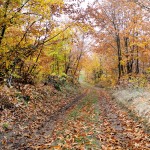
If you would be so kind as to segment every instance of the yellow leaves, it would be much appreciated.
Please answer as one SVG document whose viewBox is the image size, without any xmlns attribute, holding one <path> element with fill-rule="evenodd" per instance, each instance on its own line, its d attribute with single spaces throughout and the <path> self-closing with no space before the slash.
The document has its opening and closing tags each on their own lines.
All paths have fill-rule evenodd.
<svg viewBox="0 0 150 150">
<path fill-rule="evenodd" d="M 126 65 L 126 62 L 123 60 L 122 61 L 121 59 L 120 64 L 124 66 Z"/>
<path fill-rule="evenodd" d="M 52 144 L 46 143 L 48 144 L 44 144 L 39 146 L 32 146 L 32 148 L 36 150 L 43 149 L 47 149 L 48 148 L 50 150 L 61 150 L 61 146 L 49 146 Z"/>
<path fill-rule="evenodd" d="M 53 4 L 60 6 L 64 4 L 63 0 L 33 0 L 36 2 L 42 5 L 55 5 Z"/>
<path fill-rule="evenodd" d="M 29 1 L 29 7 L 25 8 L 28 10 L 30 11 L 28 12 L 32 12 L 31 13 L 36 15 L 36 19 L 37 17 L 41 17 L 41 15 L 43 19 L 45 19 L 49 20 L 52 14 L 53 14 L 57 11 L 61 11 L 60 10 L 63 5 L 63 1 L 61 0 L 53 0 L 55 1 L 51 0 L 31 0 L 33 1 Z"/>
<path fill-rule="evenodd" d="M 81 27 L 80 28 L 81 31 L 86 33 L 87 32 L 90 30 L 90 31 L 94 31 L 93 27 L 89 26 L 91 25 L 86 25 L 82 23 L 75 23 L 75 26 Z"/>
<path fill-rule="evenodd" d="M 63 0 L 47 0 L 45 0 L 50 2 L 48 3 L 54 4 L 60 6 L 61 6 L 65 3 L 64 2 Z"/>
<path fill-rule="evenodd" d="M 99 68 L 101 64 L 100 63 L 99 56 L 97 54 L 93 53 L 92 55 L 91 53 L 92 58 L 88 56 L 85 57 L 83 63 L 84 69 L 88 72 L 90 73 L 94 70 L 92 69 L 96 69 Z"/>
<path fill-rule="evenodd" d="M 62 7 L 64 3 L 63 4 L 63 0 L 35 0 L 35 2 L 37 2 L 40 6 L 45 8 L 44 12 L 45 11 L 49 9 L 46 9 L 50 7 L 48 6 L 51 6 Z"/>
<path fill-rule="evenodd" d="M 6 63 L 6 67 L 8 70 L 8 68 L 10 64 L 10 63 L 7 59 L 5 63 Z"/>
<path fill-rule="evenodd" d="M 145 48 L 145 46 L 146 46 L 150 43 L 145 41 L 144 41 L 142 42 L 132 42 L 131 41 L 130 46 L 138 46 L 140 48 Z"/>
</svg>

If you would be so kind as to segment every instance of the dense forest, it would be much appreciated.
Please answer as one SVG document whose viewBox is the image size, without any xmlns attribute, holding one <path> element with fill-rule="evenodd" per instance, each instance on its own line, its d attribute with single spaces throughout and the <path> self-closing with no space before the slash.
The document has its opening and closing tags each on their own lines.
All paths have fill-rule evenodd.
<svg viewBox="0 0 150 150">
<path fill-rule="evenodd" d="M 146 132 L 149 132 L 150 114 L 149 96 L 150 80 L 150 0 L 0 0 L 0 142 L 0 149 L 19 149 L 23 150 L 28 149 L 54 149 L 73 148 L 81 150 L 88 147 L 94 149 L 134 149 L 136 150 L 149 149 L 148 141 L 149 137 Z M 131 119 L 125 121 L 126 113 L 118 111 L 121 109 L 118 105 L 122 105 L 129 111 L 135 108 L 135 116 L 141 117 L 146 116 L 144 120 L 145 126 L 137 124 Z M 70 128 L 69 134 L 58 119 L 67 114 L 73 108 L 72 116 L 73 118 L 66 122 Z M 119 129 L 128 136 L 126 128 L 129 129 L 130 125 L 136 128 L 140 126 L 139 130 L 134 131 L 130 143 L 127 137 L 121 137 Z M 100 128 L 96 126 L 100 121 L 94 122 L 90 119 L 94 116 L 104 121 Z M 129 105 L 116 101 L 124 97 Z M 103 145 L 95 144 L 89 144 L 93 140 L 99 141 Z M 83 132 L 81 129 L 87 128 L 92 125 L 90 131 Z M 61 131 L 66 131 L 62 134 L 54 132 L 56 128 Z M 84 139 L 85 136 L 89 136 L 93 132 L 92 140 L 88 138 Z M 43 134 L 49 130 L 51 137 Z M 84 133 L 82 138 L 78 138 L 80 132 Z M 98 130 L 102 130 L 105 133 L 101 135 Z M 117 139 L 121 142 L 117 145 L 115 139 Z M 140 97 L 139 102 L 133 100 Z M 60 144 L 65 138 L 65 144 Z M 86 121 L 82 118 L 88 118 L 89 122 Z M 75 137 L 70 133 L 73 130 Z M 55 121 L 57 124 L 55 129 L 54 127 Z M 48 142 L 50 145 L 42 145 Z M 113 123 L 116 128 L 113 130 Z M 76 105 L 81 107 L 74 108 Z M 114 104 L 112 99 L 116 100 Z M 55 140 L 58 135 L 59 139 Z"/>
<path fill-rule="evenodd" d="M 91 2 L 87 4 L 83 1 L 77 1 L 47 0 L 43 1 L 37 0 L 0 0 L 0 13 L 1 17 L 0 24 L 1 24 L 0 31 L 0 56 L 1 60 L 0 65 L 0 80 L 10 86 L 15 82 L 28 83 L 34 84 L 34 83 L 45 80 L 49 75 L 62 77 L 63 76 L 70 78 L 70 80 L 78 80 L 81 70 L 83 69 L 89 80 L 95 80 L 95 82 L 102 80 L 106 80 L 112 84 L 120 83 L 120 80 L 125 79 L 141 80 L 145 83 L 149 78 L 150 67 L 149 54 L 149 1 L 136 1 L 118 0 L 116 6 L 116 1 L 109 0 L 104 2 L 99 1 Z"/>
</svg>

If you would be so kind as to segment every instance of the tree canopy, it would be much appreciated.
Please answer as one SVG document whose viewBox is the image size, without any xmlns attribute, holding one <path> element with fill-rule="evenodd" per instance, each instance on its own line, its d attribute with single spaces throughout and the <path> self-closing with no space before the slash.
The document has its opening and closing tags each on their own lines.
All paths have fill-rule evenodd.
<svg viewBox="0 0 150 150">
<path fill-rule="evenodd" d="M 10 87 L 13 82 L 32 83 L 43 80 L 50 75 L 59 77 L 64 76 L 69 78 L 74 82 L 79 78 L 81 70 L 85 70 L 87 76 L 91 78 L 92 81 L 98 82 L 104 79 L 112 84 L 119 83 L 123 78 L 130 79 L 133 77 L 143 77 L 148 80 L 149 76 L 150 64 L 149 60 L 150 56 L 149 49 L 150 51 L 149 43 L 150 39 L 149 32 L 149 1 L 147 0 L 142 1 L 114 0 L 95 1 L 88 4 L 87 7 L 83 7 L 85 3 L 84 1 L 74 1 L 52 0 L 0 0 L 0 64 L 0 81 L 7 83 Z"/>
</svg>

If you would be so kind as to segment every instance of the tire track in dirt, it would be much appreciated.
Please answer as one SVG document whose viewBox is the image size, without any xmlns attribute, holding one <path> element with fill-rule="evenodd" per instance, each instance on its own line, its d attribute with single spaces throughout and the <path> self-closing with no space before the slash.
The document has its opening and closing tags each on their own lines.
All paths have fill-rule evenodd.
<svg viewBox="0 0 150 150">
<path fill-rule="evenodd" d="M 53 130 L 54 128 L 56 123 L 59 119 L 63 119 L 63 118 L 68 110 L 75 106 L 78 102 L 86 96 L 88 91 L 86 90 L 84 93 L 78 96 L 70 103 L 60 109 L 52 115 L 51 115 L 47 121 L 43 123 L 37 132 L 37 134 L 42 135 L 45 131 L 49 131 L 49 135 Z"/>
<path fill-rule="evenodd" d="M 78 102 L 84 98 L 87 94 L 89 91 L 90 90 L 86 90 L 82 92 L 84 93 L 80 95 L 75 98 L 74 99 L 73 101 L 61 108 L 56 112 L 47 118 L 49 119 L 47 120 L 35 131 L 34 132 L 31 136 L 32 137 L 25 137 L 21 138 L 15 142 L 12 146 L 13 149 L 17 150 L 28 149 L 26 150 L 30 150 L 34 149 L 29 146 L 26 145 L 34 145 L 41 144 L 45 142 L 45 137 L 47 137 L 51 135 L 55 127 L 56 123 L 60 120 L 62 120 L 65 116 L 66 112 L 73 107 L 78 104 Z"/>
<path fill-rule="evenodd" d="M 70 150 L 97 150 L 101 149 L 101 146 L 98 138 L 97 138 L 101 130 L 100 131 L 99 125 L 100 121 L 99 120 L 99 113 L 100 115 L 98 101 L 98 96 L 95 90 L 91 89 L 89 89 L 89 91 L 86 95 L 86 96 L 81 99 L 76 105 L 70 108 L 67 111 L 64 118 L 57 122 L 56 127 L 53 132 L 51 136 L 41 145 L 41 144 L 32 145 L 30 146 L 34 149 L 49 149 Z"/>
<path fill-rule="evenodd" d="M 102 129 L 102 135 L 100 135 L 100 137 L 102 144 L 102 149 L 107 150 L 146 150 L 150 149 L 150 141 L 149 137 L 144 131 L 142 128 L 142 126 L 134 121 L 129 117 L 127 113 L 120 109 L 117 104 L 114 103 L 111 99 L 111 98 L 106 91 L 100 90 L 99 93 L 99 101 L 100 109 L 101 113 L 100 118 L 102 121 L 101 127 Z"/>
</svg>

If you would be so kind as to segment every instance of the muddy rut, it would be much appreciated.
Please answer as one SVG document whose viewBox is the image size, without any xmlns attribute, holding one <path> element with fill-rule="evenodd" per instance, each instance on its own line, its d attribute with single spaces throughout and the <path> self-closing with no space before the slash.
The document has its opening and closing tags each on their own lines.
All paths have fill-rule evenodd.
<svg viewBox="0 0 150 150">
<path fill-rule="evenodd" d="M 146 150 L 150 149 L 150 139 L 148 135 L 149 134 L 146 134 L 142 128 L 142 125 L 135 122 L 130 118 L 126 112 L 120 109 L 118 105 L 114 102 L 113 102 L 111 98 L 107 92 L 102 90 L 100 91 L 99 92 L 99 101 L 100 109 L 101 113 L 100 118 L 102 121 L 101 127 L 102 131 L 101 139 L 102 145 L 102 149 L 111 149 L 118 150 L 116 149 L 125 150 Z"/>
<path fill-rule="evenodd" d="M 30 150 L 34 149 L 30 147 L 30 145 L 34 145 L 43 144 L 45 141 L 45 137 L 50 136 L 55 127 L 55 125 L 58 121 L 63 119 L 65 116 L 66 112 L 77 104 L 78 104 L 79 101 L 86 96 L 89 91 L 90 90 L 85 90 L 83 93 L 75 98 L 69 103 L 63 107 L 61 108 L 53 114 L 49 116 L 47 120 L 41 124 L 41 126 L 31 134 L 26 131 L 21 135 L 20 136 L 16 135 L 12 132 L 8 133 L 7 136 L 10 138 L 7 141 L 7 148 L 2 145 L 1 143 L 1 139 L 3 139 L 6 135 L 2 137 L 0 139 L 0 150 L 6 150 L 4 149 L 11 150 Z M 15 138 L 15 140 L 12 144 L 11 139 L 11 138 Z M 30 134 L 30 137 L 24 135 L 27 135 Z"/>
</svg>

